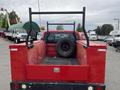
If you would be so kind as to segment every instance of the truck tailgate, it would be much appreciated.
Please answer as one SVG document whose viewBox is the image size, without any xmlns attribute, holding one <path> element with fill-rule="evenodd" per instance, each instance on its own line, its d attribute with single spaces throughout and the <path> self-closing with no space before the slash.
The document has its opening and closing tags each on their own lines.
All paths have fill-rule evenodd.
<svg viewBox="0 0 120 90">
<path fill-rule="evenodd" d="M 44 81 L 42 80 L 46 81 L 44 80 L 49 81 L 81 81 L 85 82 L 88 81 L 88 73 L 89 69 L 88 71 L 89 67 L 86 65 L 66 65 L 68 66 L 62 65 L 33 65 L 27 64 L 29 65 L 26 65 L 27 80 L 35 80 L 40 81 L 40 80 Z"/>
</svg>

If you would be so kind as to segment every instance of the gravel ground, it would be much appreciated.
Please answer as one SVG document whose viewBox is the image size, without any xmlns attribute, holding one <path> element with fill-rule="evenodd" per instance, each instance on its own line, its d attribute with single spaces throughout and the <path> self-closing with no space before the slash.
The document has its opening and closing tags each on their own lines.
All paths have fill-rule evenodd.
<svg viewBox="0 0 120 90">
<path fill-rule="evenodd" d="M 115 52 L 115 49 L 113 47 L 109 47 L 108 45 L 107 52 L 106 67 L 106 83 L 105 83 L 107 87 L 106 90 L 120 90 L 120 77 L 119 79 L 120 73 L 120 69 L 119 71 L 120 63 L 120 53 Z M 9 50 L 9 46 L 12 42 L 9 41 L 5 39 L 0 38 L 0 62 L 1 60 L 0 65 L 0 90 L 10 90 L 9 84 L 10 80 L 10 63 Z"/>
</svg>

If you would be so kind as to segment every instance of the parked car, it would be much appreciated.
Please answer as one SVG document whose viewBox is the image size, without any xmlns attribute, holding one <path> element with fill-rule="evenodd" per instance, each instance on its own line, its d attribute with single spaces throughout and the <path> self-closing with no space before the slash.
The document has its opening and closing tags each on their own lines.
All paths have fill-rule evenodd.
<svg viewBox="0 0 120 90">
<path fill-rule="evenodd" d="M 120 52 L 120 35 L 116 35 L 114 39 L 113 45 L 117 52 Z"/>
<path fill-rule="evenodd" d="M 98 37 L 95 31 L 91 30 L 88 31 L 89 40 L 92 40 L 93 41 L 98 39 Z"/>
<path fill-rule="evenodd" d="M 12 38 L 13 38 L 15 43 L 20 43 L 18 42 L 26 41 L 27 35 L 26 31 L 24 30 L 14 30 L 13 35 L 12 33 Z"/>
<path fill-rule="evenodd" d="M 25 29 L 23 27 L 24 24 L 23 23 L 19 23 L 17 24 L 11 25 L 5 33 L 5 36 L 10 40 L 14 40 L 16 42 L 14 43 L 19 43 L 19 41 L 26 41 L 22 39 L 26 39 L 27 34 Z"/>
<path fill-rule="evenodd" d="M 115 39 L 114 37 L 115 42 L 118 41 L 120 41 L 120 35 L 115 35 Z"/>
<path fill-rule="evenodd" d="M 109 36 L 104 35 L 98 35 L 98 41 L 103 41 Z"/>
<path fill-rule="evenodd" d="M 108 45 L 112 46 L 112 45 L 114 41 L 114 37 L 112 36 L 108 36 L 104 38 L 104 43 L 105 41 Z"/>
<path fill-rule="evenodd" d="M 92 40 L 97 40 L 97 34 L 90 34 L 89 39 Z"/>
<path fill-rule="evenodd" d="M 18 29 L 20 30 L 14 29 L 12 30 L 7 30 L 9 31 L 5 32 L 5 36 L 10 40 L 12 40 L 16 43 L 18 43 L 22 41 L 25 41 L 27 36 L 27 35 L 26 31 L 21 29 L 22 30 Z"/>
<path fill-rule="evenodd" d="M 12 25 L 8 28 L 7 32 L 5 32 L 6 36 L 9 40 L 14 40 L 15 43 L 17 43 L 21 42 L 26 41 L 27 35 L 27 31 L 31 30 L 30 29 L 29 26 L 29 22 L 25 22 L 27 23 L 20 23 Z M 39 27 L 36 23 L 32 22 L 32 28 L 36 30 L 39 30 Z M 31 32 L 31 35 L 35 34 L 36 36 L 38 32 L 33 32 L 35 33 Z M 32 39 L 36 40 L 37 38 L 37 36 Z"/>
</svg>

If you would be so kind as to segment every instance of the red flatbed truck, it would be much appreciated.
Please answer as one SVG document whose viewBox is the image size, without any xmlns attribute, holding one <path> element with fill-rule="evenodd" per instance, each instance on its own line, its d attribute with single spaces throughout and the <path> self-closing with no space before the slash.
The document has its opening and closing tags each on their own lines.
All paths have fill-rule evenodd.
<svg viewBox="0 0 120 90">
<path fill-rule="evenodd" d="M 16 44 L 10 45 L 11 66 L 11 74 L 12 80 L 10 84 L 11 90 L 105 90 L 105 84 L 104 86 L 105 76 L 105 69 L 106 49 L 106 45 L 102 44 L 98 44 L 91 42 L 89 43 L 87 35 L 85 31 L 85 9 L 84 7 L 82 12 L 32 12 L 30 8 L 30 27 L 31 29 L 28 34 L 28 39 L 27 37 L 26 43 Z M 87 41 L 87 42 L 81 40 L 81 38 L 80 34 L 76 31 L 75 30 L 75 23 L 47 23 L 47 31 L 44 32 L 41 40 L 28 42 L 29 36 L 32 29 L 31 21 L 32 21 L 31 15 L 34 14 L 83 14 L 83 30 L 85 34 Z M 49 30 L 49 25 L 73 25 L 74 27 L 74 31 L 66 30 L 62 31 L 61 29 L 60 31 L 54 30 Z"/>
</svg>

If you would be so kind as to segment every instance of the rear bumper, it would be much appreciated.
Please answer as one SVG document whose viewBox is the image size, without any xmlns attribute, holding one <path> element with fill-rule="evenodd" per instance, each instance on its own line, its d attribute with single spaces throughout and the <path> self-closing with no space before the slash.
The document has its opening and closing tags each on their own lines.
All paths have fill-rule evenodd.
<svg viewBox="0 0 120 90">
<path fill-rule="evenodd" d="M 54 83 L 48 82 L 50 83 L 42 82 L 11 82 L 10 86 L 11 88 L 11 90 L 105 90 L 105 85 L 101 84 L 92 84 L 78 83 Z M 90 89 L 91 88 L 93 89 Z"/>
</svg>

